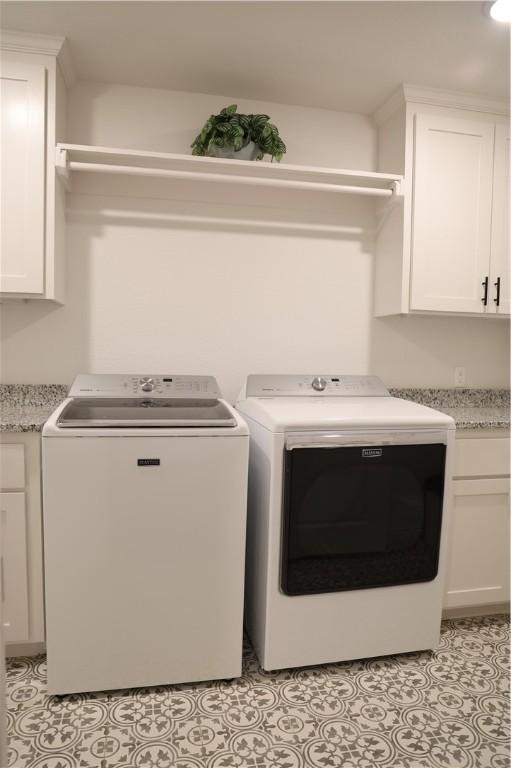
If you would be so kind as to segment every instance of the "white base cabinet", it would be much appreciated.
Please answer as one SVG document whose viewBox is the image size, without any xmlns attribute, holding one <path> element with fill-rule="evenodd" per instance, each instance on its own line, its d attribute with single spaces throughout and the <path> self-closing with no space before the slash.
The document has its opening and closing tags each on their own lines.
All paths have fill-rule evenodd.
<svg viewBox="0 0 511 768">
<path fill-rule="evenodd" d="M 3 624 L 3 607 L 0 601 L 0 766 L 4 766 L 8 765 L 7 760 L 7 725 L 6 708 L 5 704 L 6 700 L 6 679 L 5 650 Z M 0 594 L 3 587 L 2 575 L 0 570 Z"/>
<path fill-rule="evenodd" d="M 453 499 L 451 541 L 446 607 L 455 608 L 509 602 L 509 537 L 510 533 L 509 514 L 509 480 L 501 479 L 480 479 L 456 480 L 453 484 Z"/>
<path fill-rule="evenodd" d="M 444 607 L 449 609 L 508 603 L 510 596 L 510 517 L 509 437 L 472 438 L 460 437 L 456 442 L 455 478 L 452 485 L 453 489 L 449 563 L 447 573 L 447 586 Z"/>
<path fill-rule="evenodd" d="M 28 561 L 25 498 L 25 492 L 0 492 L 0 519 L 2 546 L 1 566 L 2 572 L 3 621 L 5 641 L 24 642 L 29 640 L 28 567 Z"/>
<path fill-rule="evenodd" d="M 0 537 L 3 635 L 8 653 L 11 646 L 23 646 L 26 652 L 32 646 L 38 649 L 44 640 L 44 623 L 42 545 L 41 485 L 40 433 L 3 433 L 0 439 Z"/>
</svg>

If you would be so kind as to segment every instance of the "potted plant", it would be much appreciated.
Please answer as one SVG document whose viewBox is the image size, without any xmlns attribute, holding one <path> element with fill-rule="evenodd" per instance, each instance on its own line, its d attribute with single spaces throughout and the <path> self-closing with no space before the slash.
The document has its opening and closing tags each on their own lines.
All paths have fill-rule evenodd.
<svg viewBox="0 0 511 768">
<path fill-rule="evenodd" d="M 218 115 L 211 115 L 194 141 L 191 146 L 193 155 L 204 155 L 236 159 L 251 160 L 262 160 L 265 154 L 271 155 L 272 160 L 280 161 L 286 151 L 286 147 L 279 134 L 278 128 L 271 122 L 268 115 L 241 114 L 237 112 L 237 105 L 233 104 L 222 109 Z"/>
</svg>

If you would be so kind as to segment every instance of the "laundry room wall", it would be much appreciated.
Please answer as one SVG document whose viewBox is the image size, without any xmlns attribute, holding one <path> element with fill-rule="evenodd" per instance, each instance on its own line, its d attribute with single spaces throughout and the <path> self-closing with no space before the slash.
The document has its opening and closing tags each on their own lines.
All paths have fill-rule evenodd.
<svg viewBox="0 0 511 768">
<path fill-rule="evenodd" d="M 469 318 L 408 317 L 378 320 L 372 318 L 372 277 L 375 219 L 372 199 L 335 194 L 229 188 L 208 183 L 122 178 L 96 174 L 76 176 L 68 200 L 68 292 L 63 307 L 43 302 L 10 302 L 2 305 L 2 379 L 7 382 L 69 382 L 78 371 L 213 373 L 229 399 L 234 399 L 245 375 L 250 372 L 315 372 L 378 373 L 389 385 L 452 386 L 454 365 L 466 366 L 469 386 L 505 386 L 509 364 L 507 323 Z M 185 153 L 207 116 L 234 101 L 242 112 L 268 112 L 288 144 L 286 162 L 370 170 L 376 169 L 376 133 L 368 116 L 215 96 L 93 83 L 78 83 L 69 93 L 68 142 Z"/>
</svg>

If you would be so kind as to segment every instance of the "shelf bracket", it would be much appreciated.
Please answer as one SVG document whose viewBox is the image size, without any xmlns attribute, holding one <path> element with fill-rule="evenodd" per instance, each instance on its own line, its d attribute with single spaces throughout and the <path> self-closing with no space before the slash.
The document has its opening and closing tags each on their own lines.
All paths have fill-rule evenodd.
<svg viewBox="0 0 511 768">
<path fill-rule="evenodd" d="M 393 199 L 400 196 L 401 194 L 401 182 L 397 180 L 391 182 L 392 198 Z"/>
<path fill-rule="evenodd" d="M 69 191 L 71 187 L 71 178 L 68 154 L 67 150 L 56 146 L 55 165 L 56 175 L 62 182 L 65 188 Z"/>
<path fill-rule="evenodd" d="M 403 203 L 404 197 L 403 199 L 402 183 L 399 179 L 391 182 L 390 188 L 392 195 L 379 208 L 377 212 L 377 218 L 376 235 L 379 234 L 387 220 L 392 210 L 399 205 Z"/>
</svg>

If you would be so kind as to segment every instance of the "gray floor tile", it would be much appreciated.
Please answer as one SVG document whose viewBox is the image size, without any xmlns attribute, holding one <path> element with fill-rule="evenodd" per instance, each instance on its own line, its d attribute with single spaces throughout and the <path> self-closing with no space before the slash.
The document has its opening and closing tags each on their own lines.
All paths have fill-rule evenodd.
<svg viewBox="0 0 511 768">
<path fill-rule="evenodd" d="M 510 768 L 509 742 L 509 616 L 500 615 L 443 622 L 440 647 L 435 651 L 268 673 L 261 670 L 248 643 L 244 647 L 243 677 L 236 680 L 55 697 L 46 695 L 45 657 L 14 659 L 8 662 L 9 768 L 251 768 Z"/>
</svg>

